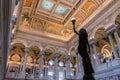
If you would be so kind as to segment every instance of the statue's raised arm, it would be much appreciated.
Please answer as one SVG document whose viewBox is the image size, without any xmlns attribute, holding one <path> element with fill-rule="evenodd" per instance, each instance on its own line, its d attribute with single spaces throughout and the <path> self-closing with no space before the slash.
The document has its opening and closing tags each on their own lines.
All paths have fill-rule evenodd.
<svg viewBox="0 0 120 80">
<path fill-rule="evenodd" d="M 75 18 L 70 19 L 72 20 L 73 28 L 74 32 L 78 35 L 80 34 L 76 31 L 75 26 Z"/>
</svg>

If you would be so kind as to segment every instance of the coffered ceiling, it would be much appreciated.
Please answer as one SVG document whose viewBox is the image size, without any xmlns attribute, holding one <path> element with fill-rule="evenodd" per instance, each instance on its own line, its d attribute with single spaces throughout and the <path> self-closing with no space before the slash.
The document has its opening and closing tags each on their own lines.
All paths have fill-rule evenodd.
<svg viewBox="0 0 120 80">
<path fill-rule="evenodd" d="M 59 39 L 57 40 L 65 41 L 69 41 L 72 37 L 74 33 L 73 34 L 72 25 L 70 19 L 73 17 L 77 18 L 76 19 L 76 29 L 80 29 L 81 27 L 80 25 L 84 22 L 90 17 L 88 16 L 94 15 L 92 14 L 96 12 L 95 11 L 99 9 L 99 7 L 104 6 L 108 6 L 106 5 L 109 0 L 24 0 L 23 3 L 21 10 L 21 11 L 18 23 L 18 29 L 19 31 L 23 31 L 27 33 L 38 34 L 36 35 L 44 36 L 48 38 Z"/>
</svg>

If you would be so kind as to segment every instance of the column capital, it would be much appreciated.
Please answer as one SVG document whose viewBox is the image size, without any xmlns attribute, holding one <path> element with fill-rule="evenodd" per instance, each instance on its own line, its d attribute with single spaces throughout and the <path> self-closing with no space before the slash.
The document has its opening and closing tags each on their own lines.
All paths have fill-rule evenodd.
<svg viewBox="0 0 120 80">
<path fill-rule="evenodd" d="M 113 24 L 106 29 L 105 30 L 105 31 L 108 35 L 115 31 L 116 31 L 117 25 L 115 24 Z"/>
<path fill-rule="evenodd" d="M 25 47 L 25 51 L 24 49 L 25 53 L 28 53 L 30 49 L 29 47 Z"/>
<path fill-rule="evenodd" d="M 70 59 L 70 55 L 68 55 L 65 57 L 67 61 L 68 60 Z"/>
<path fill-rule="evenodd" d="M 60 54 L 59 53 L 55 53 L 54 58 L 56 58 L 60 56 Z"/>
<path fill-rule="evenodd" d="M 92 45 L 97 43 L 96 39 L 93 38 L 89 40 L 89 44 Z"/>
<path fill-rule="evenodd" d="M 44 55 L 45 54 L 43 50 L 41 50 L 40 53 L 42 55 Z"/>
<path fill-rule="evenodd" d="M 38 56 L 43 57 L 45 53 L 42 49 L 40 52 L 40 55 Z"/>
</svg>

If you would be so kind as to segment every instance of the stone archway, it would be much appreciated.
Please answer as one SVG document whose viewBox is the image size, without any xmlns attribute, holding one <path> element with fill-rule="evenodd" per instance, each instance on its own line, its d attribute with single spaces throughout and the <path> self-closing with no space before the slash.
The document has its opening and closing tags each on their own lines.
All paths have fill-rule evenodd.
<svg viewBox="0 0 120 80">
<path fill-rule="evenodd" d="M 118 15 L 117 16 L 115 20 L 115 24 L 117 25 L 117 31 L 120 38 L 120 14 Z"/>
<path fill-rule="evenodd" d="M 109 45 L 109 41 L 107 35 L 104 30 L 106 30 L 102 27 L 98 29 L 97 29 L 95 34 L 95 38 L 97 42 L 96 46 L 99 60 L 102 61 L 104 60 L 102 59 L 106 59 L 111 58 L 112 53 L 110 43 Z M 107 47 L 104 46 L 107 45 Z M 108 51 L 109 51 L 109 52 L 108 53 Z"/>
<path fill-rule="evenodd" d="M 8 54 L 9 56 L 7 60 L 7 65 L 6 69 L 7 69 L 6 77 L 10 77 L 12 76 L 8 76 L 11 74 L 14 75 L 12 77 L 16 77 L 15 73 L 16 74 L 18 74 L 21 69 L 21 62 L 23 61 L 24 53 L 25 45 L 22 43 L 14 43 L 12 46 L 12 47 L 9 53 Z"/>
</svg>

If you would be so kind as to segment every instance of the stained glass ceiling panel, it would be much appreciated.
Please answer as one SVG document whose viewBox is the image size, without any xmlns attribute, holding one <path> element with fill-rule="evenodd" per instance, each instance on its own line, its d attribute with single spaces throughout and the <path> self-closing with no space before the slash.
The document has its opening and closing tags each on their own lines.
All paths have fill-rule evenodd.
<svg viewBox="0 0 120 80">
<path fill-rule="evenodd" d="M 68 12 L 68 9 L 64 7 L 59 5 L 59 7 L 58 5 L 55 11 L 55 14 L 63 16 Z"/>
<path fill-rule="evenodd" d="M 42 0 L 41 7 L 43 10 L 50 12 L 52 9 L 54 5 L 54 3 L 53 3 L 48 0 Z"/>
</svg>

